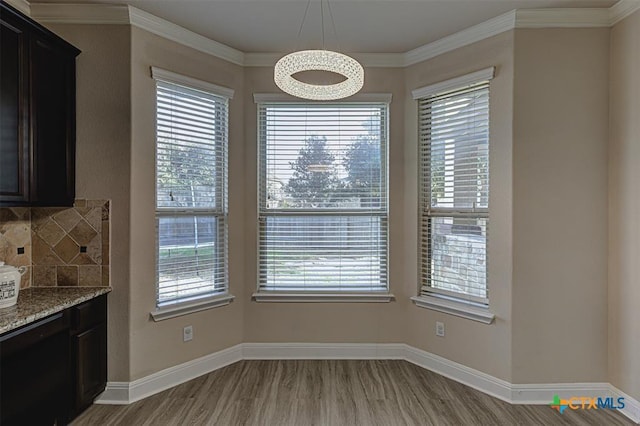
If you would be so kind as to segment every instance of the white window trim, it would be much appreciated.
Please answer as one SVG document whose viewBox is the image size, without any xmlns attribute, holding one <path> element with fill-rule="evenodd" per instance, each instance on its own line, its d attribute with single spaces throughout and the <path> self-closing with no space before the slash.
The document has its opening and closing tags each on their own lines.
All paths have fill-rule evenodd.
<svg viewBox="0 0 640 426">
<path fill-rule="evenodd" d="M 227 288 L 225 292 L 206 297 L 202 297 L 192 301 L 170 304 L 160 307 L 150 312 L 150 316 L 156 322 L 185 315 L 228 305 L 236 298 L 229 291 L 230 283 L 227 283 Z M 151 66 L 150 69 L 152 79 L 189 87 L 195 89 L 204 91 L 218 96 L 225 97 L 231 100 L 234 94 L 234 90 L 230 88 L 225 87 L 176 73 L 156 67 Z M 157 291 L 157 281 L 156 283 L 156 293 Z"/>
<path fill-rule="evenodd" d="M 414 100 L 430 96 L 457 89 L 461 89 L 467 86 L 473 85 L 479 82 L 493 79 L 495 72 L 495 67 L 490 67 L 472 73 L 457 77 L 419 88 L 412 91 L 412 95 Z"/>
<path fill-rule="evenodd" d="M 429 294 L 414 296 L 410 298 L 416 306 L 476 321 L 486 324 L 492 324 L 496 316 L 489 309 L 489 304 L 488 299 L 486 304 L 475 303 L 455 296 L 450 298 L 447 295 L 439 294 L 437 290 Z M 416 100 L 449 91 L 459 89 L 476 84 L 483 81 L 492 80 L 495 75 L 495 67 L 491 67 L 419 88 L 412 91 L 412 98 Z"/>
<path fill-rule="evenodd" d="M 282 292 L 264 291 L 252 293 L 252 299 L 257 302 L 302 302 L 325 303 L 343 302 L 352 303 L 388 303 L 395 300 L 395 296 L 391 293 L 385 292 L 351 293 L 292 293 Z"/>
<path fill-rule="evenodd" d="M 256 104 L 265 103 L 275 103 L 280 102 L 287 103 L 291 102 L 298 103 L 334 103 L 343 101 L 347 103 L 383 103 L 390 104 L 392 100 L 392 93 L 359 93 L 350 97 L 336 101 L 311 101 L 298 98 L 282 93 L 254 93 L 253 97 Z"/>
<path fill-rule="evenodd" d="M 490 324 L 495 320 L 495 315 L 490 311 L 488 307 L 483 307 L 479 306 L 459 300 L 453 300 L 435 295 L 427 295 L 423 296 L 415 296 L 410 298 L 416 306 L 468 319 L 486 324 Z"/>
<path fill-rule="evenodd" d="M 154 80 L 159 80 L 189 87 L 195 89 L 204 91 L 216 95 L 228 98 L 230 100 L 233 98 L 234 90 L 226 87 L 221 86 L 201 80 L 179 74 L 152 66 L 151 69 L 151 75 Z"/>
<path fill-rule="evenodd" d="M 292 292 L 260 291 L 259 278 L 259 267 L 258 265 L 257 276 L 258 289 L 252 295 L 252 300 L 256 302 L 281 303 L 389 303 L 396 300 L 395 295 L 391 293 L 391 286 L 387 280 L 387 292 L 340 293 L 318 292 Z M 314 102 L 321 103 L 325 102 L 334 103 L 338 101 L 311 101 L 295 97 L 282 93 L 254 93 L 254 102 L 258 105 L 262 103 L 287 103 L 291 102 L 304 103 Z M 387 104 L 387 114 L 391 113 L 389 107 L 392 100 L 392 93 L 359 93 L 342 101 L 352 103 L 382 103 Z M 389 149 L 389 128 L 387 128 L 387 152 Z M 387 262 L 389 251 L 389 243 L 387 239 Z M 389 173 L 389 165 L 387 165 L 387 176 Z M 389 211 L 386 216 L 389 218 Z M 259 243 L 257 248 L 259 253 Z"/>
<path fill-rule="evenodd" d="M 150 312 L 152 319 L 156 322 L 205 310 L 206 310 L 229 305 L 236 297 L 228 293 L 224 294 L 206 298 L 202 298 L 191 302 L 186 302 L 168 305 L 158 308 L 154 311 Z"/>
</svg>

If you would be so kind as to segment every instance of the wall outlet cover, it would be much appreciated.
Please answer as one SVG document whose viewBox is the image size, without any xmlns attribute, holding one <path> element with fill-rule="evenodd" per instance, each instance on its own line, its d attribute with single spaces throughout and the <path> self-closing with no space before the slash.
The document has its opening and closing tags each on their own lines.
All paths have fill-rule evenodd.
<svg viewBox="0 0 640 426">
<path fill-rule="evenodd" d="M 444 322 L 441 322 L 437 321 L 436 324 L 436 336 L 443 337 L 445 336 L 445 326 Z"/>
<path fill-rule="evenodd" d="M 183 340 L 184 342 L 191 341 L 193 338 L 193 327 L 190 325 L 183 328 Z"/>
</svg>

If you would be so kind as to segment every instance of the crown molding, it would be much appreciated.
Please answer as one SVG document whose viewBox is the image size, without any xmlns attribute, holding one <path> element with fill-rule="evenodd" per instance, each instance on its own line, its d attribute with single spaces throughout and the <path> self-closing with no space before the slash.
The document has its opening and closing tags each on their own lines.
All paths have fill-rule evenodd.
<svg viewBox="0 0 640 426">
<path fill-rule="evenodd" d="M 27 16 L 31 16 L 31 6 L 29 2 L 25 0 L 3 0 L 3 1 Z"/>
<path fill-rule="evenodd" d="M 391 67 L 400 68 L 405 66 L 405 53 L 348 53 L 365 67 Z M 284 53 L 263 53 L 252 52 L 244 54 L 244 66 L 251 67 L 272 67 L 279 59 L 285 55 Z"/>
<path fill-rule="evenodd" d="M 609 9 L 602 8 L 558 9 L 524 9 L 516 11 L 515 28 L 583 28 L 606 27 L 610 26 L 609 13 Z"/>
<path fill-rule="evenodd" d="M 405 59 L 406 53 L 354 53 L 351 55 L 365 67 L 381 67 L 400 68 L 405 66 Z"/>
<path fill-rule="evenodd" d="M 64 4 L 42 3 L 33 3 L 31 6 L 31 17 L 41 23 L 76 24 L 94 24 L 125 25 L 130 23 L 129 12 L 127 6 L 102 4 Z"/>
<path fill-rule="evenodd" d="M 417 48 L 409 51 L 405 53 L 405 66 L 409 66 L 432 58 L 439 55 L 496 35 L 514 28 L 516 15 L 515 11 L 511 11 L 497 17 L 458 32 Z"/>
<path fill-rule="evenodd" d="M 176 42 L 203 52 L 238 65 L 244 65 L 244 53 L 238 50 L 193 32 L 173 23 L 131 6 L 102 4 L 65 4 L 33 3 L 31 7 L 31 17 L 42 23 L 81 24 L 92 24 L 131 25 Z"/>
<path fill-rule="evenodd" d="M 367 67 L 406 67 L 516 28 L 583 28 L 610 27 L 640 8 L 640 0 L 621 0 L 610 8 L 538 9 L 514 10 L 435 41 L 403 53 L 352 53 L 353 57 Z M 269 67 L 274 65 L 283 53 L 266 53 L 250 52 L 246 53 L 198 34 L 173 23 L 131 6 L 102 4 L 75 4 L 29 3 L 25 0 L 4 0 L 42 23 L 89 24 L 129 24 L 176 42 L 238 65 L 250 67 Z"/>
<path fill-rule="evenodd" d="M 621 0 L 608 9 L 609 11 L 609 21 L 611 26 L 612 26 L 633 13 L 638 10 L 640 10 L 640 0 Z"/>
<path fill-rule="evenodd" d="M 130 21 L 132 25 L 168 39 L 238 65 L 244 65 L 244 53 L 227 45 L 218 42 L 186 29 L 180 26 L 139 9 L 129 6 L 128 8 Z"/>
</svg>

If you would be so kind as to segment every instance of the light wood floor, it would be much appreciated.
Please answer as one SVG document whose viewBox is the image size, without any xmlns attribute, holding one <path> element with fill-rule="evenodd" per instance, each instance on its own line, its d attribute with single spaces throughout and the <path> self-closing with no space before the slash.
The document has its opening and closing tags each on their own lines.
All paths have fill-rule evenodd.
<svg viewBox="0 0 640 426">
<path fill-rule="evenodd" d="M 267 426 L 304 425 L 507 425 L 597 425 L 608 426 L 633 424 L 619 413 L 608 410 L 566 410 L 562 415 L 548 406 L 526 406 L 509 404 L 404 361 L 298 361 L 242 361 L 206 375 L 128 406 L 93 405 L 72 425 L 263 425 Z"/>
</svg>

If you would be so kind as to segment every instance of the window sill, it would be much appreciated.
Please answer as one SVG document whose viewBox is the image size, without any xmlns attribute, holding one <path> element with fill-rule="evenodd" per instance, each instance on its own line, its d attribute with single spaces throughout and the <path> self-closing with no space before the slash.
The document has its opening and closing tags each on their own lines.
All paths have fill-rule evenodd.
<svg viewBox="0 0 640 426">
<path fill-rule="evenodd" d="M 395 295 L 388 293 L 292 293 L 270 292 L 257 292 L 252 295 L 253 300 L 257 302 L 274 302 L 297 303 L 330 303 L 334 302 L 343 303 L 387 303 L 395 300 Z"/>
<path fill-rule="evenodd" d="M 161 307 L 150 313 L 152 319 L 156 322 L 184 315 L 196 312 L 215 308 L 228 305 L 236 297 L 229 294 L 183 303 Z"/>
<path fill-rule="evenodd" d="M 490 309 L 475 306 L 462 302 L 449 300 L 434 296 L 420 296 L 418 297 L 410 297 L 416 306 L 441 312 L 480 322 L 486 324 L 490 324 L 495 320 L 495 315 L 488 310 Z"/>
</svg>

